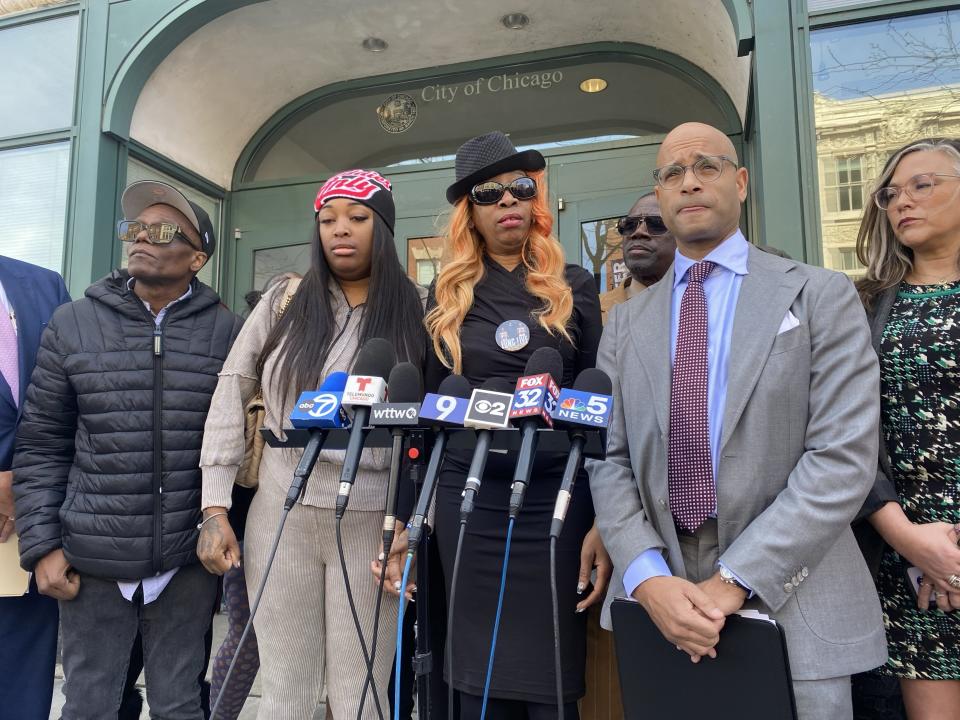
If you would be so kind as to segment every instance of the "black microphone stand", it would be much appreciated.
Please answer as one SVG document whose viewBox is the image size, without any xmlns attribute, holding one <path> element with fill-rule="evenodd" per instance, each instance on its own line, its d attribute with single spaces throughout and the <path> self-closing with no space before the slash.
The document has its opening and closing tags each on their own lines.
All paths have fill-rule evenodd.
<svg viewBox="0 0 960 720">
<path fill-rule="evenodd" d="M 416 608 L 417 631 L 413 667 L 417 685 L 418 719 L 427 720 L 431 717 L 431 688 L 430 677 L 433 667 L 433 661 L 430 640 L 429 599 L 429 548 L 432 541 L 432 528 L 428 525 L 422 535 L 417 554 L 416 583 L 417 587 Z M 410 433 L 409 446 L 419 448 L 419 453 L 416 459 L 411 459 L 408 468 L 409 478 L 413 483 L 416 497 L 420 497 L 423 488 L 424 478 L 423 469 L 425 462 L 425 433 L 422 429 Z"/>
</svg>

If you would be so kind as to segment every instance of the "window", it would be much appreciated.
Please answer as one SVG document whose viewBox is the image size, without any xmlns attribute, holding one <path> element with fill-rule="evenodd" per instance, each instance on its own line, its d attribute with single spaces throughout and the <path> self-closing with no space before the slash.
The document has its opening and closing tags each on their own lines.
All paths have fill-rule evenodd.
<svg viewBox="0 0 960 720">
<path fill-rule="evenodd" d="M 581 239 L 581 264 L 593 274 L 599 293 L 607 292 L 622 284 L 626 277 L 626 267 L 624 263 L 621 248 L 622 239 L 617 230 L 618 217 L 600 219 L 581 223 L 580 231 Z"/>
<path fill-rule="evenodd" d="M 863 177 L 860 157 L 843 157 L 831 158 L 823 159 L 824 173 L 823 183 L 827 212 L 831 213 L 855 211 L 861 210 L 863 205 Z"/>
<path fill-rule="evenodd" d="M 854 247 L 845 247 L 838 249 L 836 253 L 837 259 L 835 265 L 837 269 L 849 273 L 859 273 L 863 272 L 864 268 L 859 262 L 856 255 L 856 251 Z"/>
<path fill-rule="evenodd" d="M 818 29 L 811 33 L 811 61 L 817 152 L 820 177 L 822 256 L 826 266 L 856 276 L 863 272 L 853 253 L 862 213 L 882 167 L 893 152 L 904 144 L 924 137 L 960 135 L 960 39 L 960 10 L 934 12 Z M 811 11 L 846 4 L 837 0 L 810 2 Z"/>
<path fill-rule="evenodd" d="M 287 272 L 306 273 L 310 267 L 310 243 L 255 250 L 254 255 L 254 277 L 251 289 L 262 290 L 269 279 L 280 273 Z"/>
<path fill-rule="evenodd" d="M 407 274 L 414 282 L 426 288 L 432 283 L 442 264 L 443 242 L 443 237 L 417 237 L 407 239 Z"/>
<path fill-rule="evenodd" d="M 808 0 L 808 9 L 809 13 L 836 11 L 854 5 L 862 4 L 865 0 Z"/>
<path fill-rule="evenodd" d="M 63 271 L 64 235 L 69 178 L 70 142 L 61 142 L 0 151 L 0 253 L 59 272 Z"/>
<path fill-rule="evenodd" d="M 66 128 L 72 126 L 78 46 L 78 15 L 14 26 L 0 31 L 0 137 L 22 135 Z"/>
<path fill-rule="evenodd" d="M 209 215 L 217 241 L 217 246 L 214 254 L 197 275 L 199 280 L 217 290 L 219 279 L 218 267 L 220 262 L 223 258 L 226 245 L 221 226 L 221 200 L 199 192 L 179 182 L 173 178 L 135 159 L 130 159 L 127 168 L 127 184 L 143 180 L 155 180 L 164 182 L 173 186 L 181 192 L 191 201 L 203 208 Z M 121 267 L 126 267 L 127 258 L 125 252 L 120 250 L 120 261 Z"/>
</svg>

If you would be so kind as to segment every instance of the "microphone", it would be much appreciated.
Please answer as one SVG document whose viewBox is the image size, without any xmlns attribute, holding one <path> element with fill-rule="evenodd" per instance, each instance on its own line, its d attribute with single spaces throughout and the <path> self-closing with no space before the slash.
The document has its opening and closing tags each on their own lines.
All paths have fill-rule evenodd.
<svg viewBox="0 0 960 720">
<path fill-rule="evenodd" d="M 328 429 L 343 427 L 347 420 L 341 405 L 343 392 L 347 379 L 347 373 L 339 371 L 329 375 L 318 390 L 305 392 L 301 394 L 290 416 L 290 421 L 294 428 L 310 430 L 310 436 L 294 474 L 284 505 L 285 510 L 290 510 L 301 496 L 321 450 Z"/>
<path fill-rule="evenodd" d="M 600 369 L 590 368 L 582 371 L 575 380 L 573 389 L 565 389 L 561 391 L 553 417 L 556 426 L 567 428 L 571 439 L 571 447 L 555 506 L 550 532 L 551 539 L 560 536 L 571 498 L 574 482 L 582 464 L 582 454 L 586 439 L 586 431 L 592 429 L 600 431 L 605 443 L 605 433 L 613 407 L 612 384 L 608 375 Z"/>
<path fill-rule="evenodd" d="M 538 440 L 538 428 L 543 427 L 552 428 L 552 414 L 560 391 L 553 378 L 562 377 L 563 369 L 562 359 L 558 351 L 549 347 L 536 349 L 527 362 L 524 375 L 518 379 L 510 416 L 512 422 L 520 428 L 521 443 L 512 485 L 509 506 L 510 517 L 516 518 L 520 511 L 533 464 Z"/>
<path fill-rule="evenodd" d="M 467 380 L 459 375 L 450 375 L 442 381 L 437 394 L 427 393 L 421 407 L 421 419 L 429 420 L 434 430 L 434 442 L 430 455 L 422 487 L 410 525 L 408 536 L 408 555 L 413 555 L 416 551 L 438 478 L 440 466 L 447 444 L 447 427 L 462 426 L 469 404 L 468 397 L 472 390 Z"/>
<path fill-rule="evenodd" d="M 343 464 L 338 494 L 336 500 L 336 517 L 341 518 L 346 509 L 350 494 L 358 469 L 364 442 L 368 430 L 367 425 L 372 404 L 383 402 L 386 392 L 386 383 L 384 379 L 396 363 L 396 351 L 389 342 L 381 338 L 372 338 L 366 342 L 360 350 L 351 375 L 347 379 L 343 395 L 343 406 L 353 408 L 353 418 Z"/>
<path fill-rule="evenodd" d="M 389 554 L 394 537 L 396 524 L 397 493 L 403 453 L 404 428 L 417 427 L 420 407 L 419 400 L 422 396 L 422 379 L 420 371 L 412 362 L 402 362 L 392 369 L 388 378 L 387 393 L 390 402 L 373 405 L 371 411 L 371 425 L 376 426 L 390 426 L 393 441 L 383 531 L 383 541 L 385 557 Z"/>
<path fill-rule="evenodd" d="M 475 496 L 479 491 L 488 454 L 496 430 L 508 427 L 513 400 L 512 383 L 504 378 L 490 378 L 480 388 L 473 391 L 465 417 L 464 426 L 476 428 L 476 445 L 467 476 L 460 512 L 461 522 L 465 523 L 474 506 Z"/>
</svg>

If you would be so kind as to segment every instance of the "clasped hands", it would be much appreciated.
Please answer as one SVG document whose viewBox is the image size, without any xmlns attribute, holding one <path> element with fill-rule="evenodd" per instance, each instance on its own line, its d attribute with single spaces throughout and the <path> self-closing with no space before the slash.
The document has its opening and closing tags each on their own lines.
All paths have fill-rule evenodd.
<svg viewBox="0 0 960 720">
<path fill-rule="evenodd" d="M 719 573 L 715 573 L 710 579 L 697 584 L 679 577 L 667 576 L 652 577 L 641 583 L 633 592 L 633 596 L 646 610 L 664 637 L 690 656 L 692 662 L 697 663 L 704 656 L 717 658 L 716 646 L 719 640 L 719 634 L 725 623 L 725 618 L 742 607 L 747 597 L 746 591 L 739 587 L 720 580 Z"/>
</svg>

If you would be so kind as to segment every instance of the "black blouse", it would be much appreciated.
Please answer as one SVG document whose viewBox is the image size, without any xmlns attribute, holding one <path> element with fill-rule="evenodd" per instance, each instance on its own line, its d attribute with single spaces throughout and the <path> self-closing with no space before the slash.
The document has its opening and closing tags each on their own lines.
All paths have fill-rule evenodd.
<svg viewBox="0 0 960 720">
<path fill-rule="evenodd" d="M 525 286 L 525 269 L 522 264 L 510 271 L 484 255 L 485 275 L 474 288 L 474 302 L 463 321 L 460 332 L 463 374 L 472 386 L 478 387 L 491 377 L 502 377 L 514 383 L 524 372 L 527 361 L 533 352 L 542 347 L 553 347 L 560 353 L 564 365 L 563 378 L 553 378 L 562 387 L 572 387 L 574 379 L 581 370 L 594 367 L 602 329 L 599 299 L 593 275 L 578 265 L 566 264 L 565 276 L 573 295 L 573 312 L 567 327 L 572 343 L 561 336 L 548 333 L 532 314 L 542 306 L 541 301 L 529 293 Z M 496 332 L 502 322 L 519 319 L 529 328 L 530 338 L 527 346 L 513 352 L 502 349 L 496 341 Z M 436 392 L 440 383 L 450 372 L 431 351 L 427 356 L 425 372 L 425 385 L 428 392 Z M 428 299 L 428 310 L 436 303 L 432 290 Z"/>
</svg>

